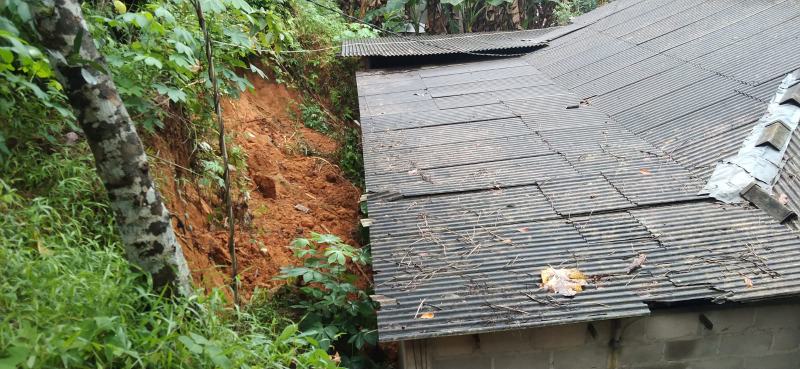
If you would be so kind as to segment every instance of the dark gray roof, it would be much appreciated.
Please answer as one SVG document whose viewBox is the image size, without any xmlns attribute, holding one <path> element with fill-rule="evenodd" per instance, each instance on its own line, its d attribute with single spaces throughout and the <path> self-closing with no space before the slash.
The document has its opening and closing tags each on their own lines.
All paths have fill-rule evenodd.
<svg viewBox="0 0 800 369">
<path fill-rule="evenodd" d="M 649 314 L 651 305 L 701 301 L 738 302 L 800 294 L 800 238 L 755 207 L 725 204 L 698 194 L 717 161 L 736 152 L 785 75 L 800 67 L 800 4 L 796 1 L 729 1 L 619 0 L 576 19 L 574 24 L 557 30 L 547 47 L 522 57 L 402 70 L 365 71 L 357 73 L 361 113 L 376 292 L 398 303 L 384 303 L 378 314 L 380 340 L 388 341 L 513 329 Z M 591 277 L 590 288 L 570 299 L 539 291 L 539 271 L 547 266 L 576 267 Z M 795 137 L 787 151 L 788 162 L 775 191 L 788 194 L 791 205 L 800 203 L 800 186 L 794 175 L 800 150 Z M 640 272 L 624 273 L 631 260 L 639 253 L 647 253 L 647 262 Z M 433 319 L 419 319 L 422 312 L 434 312 Z"/>
<path fill-rule="evenodd" d="M 413 56 L 468 53 L 486 53 L 517 49 L 532 48 L 547 45 L 547 39 L 542 36 L 555 28 L 546 29 L 494 32 L 481 32 L 461 34 L 437 35 L 422 35 L 390 36 L 378 38 L 345 40 L 342 45 L 341 56 Z"/>
</svg>

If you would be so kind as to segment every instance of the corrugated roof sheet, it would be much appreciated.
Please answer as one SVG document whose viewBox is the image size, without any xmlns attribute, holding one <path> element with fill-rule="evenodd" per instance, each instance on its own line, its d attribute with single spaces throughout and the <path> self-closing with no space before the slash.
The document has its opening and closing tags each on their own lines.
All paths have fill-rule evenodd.
<svg viewBox="0 0 800 369">
<path fill-rule="evenodd" d="M 649 305 L 693 301 L 746 301 L 800 294 L 800 237 L 756 208 L 721 204 L 698 193 L 717 161 L 736 152 L 785 74 L 799 67 L 796 20 L 800 17 L 800 3 L 792 0 L 721 1 L 619 0 L 575 19 L 575 23 L 542 36 L 552 42 L 527 56 L 404 70 L 375 70 L 358 73 L 367 186 L 376 293 L 395 299 L 398 304 L 382 306 L 378 314 L 380 340 L 388 341 L 533 327 L 649 314 Z M 570 299 L 539 290 L 539 271 L 546 266 L 577 267 L 591 278 L 587 290 Z M 800 213 L 800 182 L 796 176 L 799 137 L 794 137 L 786 153 L 787 163 L 775 188 Z M 647 253 L 647 261 L 641 270 L 628 274 L 625 267 L 640 253 Z M 423 312 L 433 312 L 433 319 L 419 319 Z"/>
<path fill-rule="evenodd" d="M 345 40 L 342 44 L 341 55 L 347 57 L 380 56 L 389 57 L 473 53 L 485 53 L 509 50 L 540 47 L 547 44 L 547 38 L 542 37 L 555 28 L 544 29 L 496 32 L 483 32 L 463 34 L 435 35 L 398 35 L 367 39 L 357 39 Z"/>
</svg>

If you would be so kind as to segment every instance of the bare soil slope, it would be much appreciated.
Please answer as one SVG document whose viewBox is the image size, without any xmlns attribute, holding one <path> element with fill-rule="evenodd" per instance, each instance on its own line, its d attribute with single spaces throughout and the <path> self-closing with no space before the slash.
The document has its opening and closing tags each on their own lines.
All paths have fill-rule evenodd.
<svg viewBox="0 0 800 369">
<path fill-rule="evenodd" d="M 233 194 L 237 221 L 237 250 L 243 297 L 248 298 L 255 288 L 272 288 L 283 282 L 272 280 L 281 267 L 297 263 L 287 245 L 294 239 L 314 232 L 335 234 L 356 247 L 360 190 L 344 178 L 332 158 L 338 148 L 336 140 L 306 128 L 290 117 L 290 110 L 299 101 L 296 93 L 282 85 L 252 77 L 255 91 L 245 93 L 238 99 L 229 99 L 222 102 L 226 127 L 235 144 L 243 148 L 247 156 L 248 174 L 234 173 L 233 177 L 241 178 L 249 196 L 238 190 Z M 167 205 L 175 216 L 174 224 L 197 285 L 207 288 L 224 286 L 230 280 L 228 268 L 230 261 L 221 214 L 223 207 L 218 196 L 203 193 L 203 188 L 189 180 L 189 148 L 178 143 L 185 142 L 186 132 L 174 132 L 175 127 L 167 127 L 163 133 L 149 138 L 148 144 L 154 170 Z"/>
</svg>

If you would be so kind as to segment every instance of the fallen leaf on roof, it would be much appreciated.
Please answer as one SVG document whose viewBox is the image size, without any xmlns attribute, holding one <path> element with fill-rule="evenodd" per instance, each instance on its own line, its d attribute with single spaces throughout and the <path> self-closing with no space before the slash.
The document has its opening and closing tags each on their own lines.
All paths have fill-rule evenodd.
<svg viewBox="0 0 800 369">
<path fill-rule="evenodd" d="M 575 295 L 583 290 L 582 286 L 586 285 L 586 276 L 577 269 L 569 269 L 561 268 L 557 269 L 550 267 L 544 269 L 540 272 L 542 280 L 542 287 L 551 292 L 570 297 Z"/>
<path fill-rule="evenodd" d="M 528 232 L 529 228 L 527 227 L 521 227 L 523 228 L 519 228 L 518 230 L 520 233 L 524 233 Z"/>
<path fill-rule="evenodd" d="M 644 253 L 640 253 L 633 259 L 626 269 L 626 274 L 629 274 L 635 270 L 639 269 L 645 263 L 646 259 L 646 254 Z"/>
<path fill-rule="evenodd" d="M 745 276 L 744 277 L 744 282 L 746 287 L 749 288 L 753 288 L 753 282 L 749 277 Z"/>
<path fill-rule="evenodd" d="M 432 312 L 426 312 L 419 315 L 419 319 L 430 319 L 434 318 L 434 313 Z"/>
<path fill-rule="evenodd" d="M 639 170 L 640 174 L 645 175 L 651 175 L 652 173 L 649 169 L 645 168 L 643 168 Z"/>
</svg>

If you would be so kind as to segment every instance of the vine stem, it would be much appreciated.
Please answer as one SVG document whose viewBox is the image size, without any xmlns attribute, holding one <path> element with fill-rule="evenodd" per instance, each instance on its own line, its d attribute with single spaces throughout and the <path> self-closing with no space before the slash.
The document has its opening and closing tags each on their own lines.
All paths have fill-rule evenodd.
<svg viewBox="0 0 800 369">
<path fill-rule="evenodd" d="M 235 220 L 233 214 L 233 209 L 230 190 L 230 175 L 227 150 L 225 140 L 225 133 L 224 122 L 221 113 L 220 94 L 213 61 L 212 42 L 207 27 L 201 4 L 199 0 L 192 1 L 195 8 L 200 28 L 204 36 L 206 57 L 208 66 L 208 74 L 212 85 L 214 108 L 218 127 L 219 139 L 219 145 L 223 161 L 224 172 L 223 176 L 225 188 L 224 194 L 228 224 L 228 247 L 231 260 L 231 273 L 232 277 L 231 286 L 233 292 L 235 305 L 239 305 L 238 281 L 238 267 L 236 253 L 234 236 L 235 228 Z"/>
</svg>

